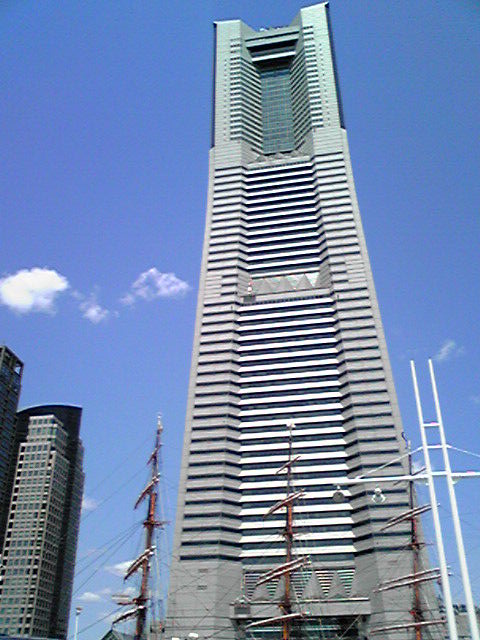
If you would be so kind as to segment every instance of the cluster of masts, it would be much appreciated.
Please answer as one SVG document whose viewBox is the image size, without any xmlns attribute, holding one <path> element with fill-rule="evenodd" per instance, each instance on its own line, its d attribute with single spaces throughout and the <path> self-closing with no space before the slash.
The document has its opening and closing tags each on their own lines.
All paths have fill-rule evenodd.
<svg viewBox="0 0 480 640">
<path fill-rule="evenodd" d="M 264 517 L 286 508 L 285 528 L 283 534 L 285 539 L 286 561 L 266 573 L 257 581 L 256 586 L 275 580 L 284 579 L 284 594 L 278 605 L 280 609 L 280 615 L 256 621 L 245 626 L 247 630 L 280 623 L 282 630 L 282 640 L 290 640 L 293 622 L 308 616 L 310 612 L 302 610 L 293 611 L 291 592 L 291 584 L 292 574 L 309 564 L 309 557 L 305 555 L 294 558 L 293 553 L 294 532 L 293 527 L 293 505 L 306 494 L 303 490 L 293 491 L 291 479 L 293 466 L 300 458 L 299 454 L 293 458 L 292 449 L 294 423 L 290 421 L 288 425 L 289 433 L 288 461 L 275 472 L 278 474 L 286 472 L 287 476 L 286 483 L 287 488 L 286 497 L 271 507 Z M 416 640 L 421 640 L 423 627 L 445 624 L 445 619 L 423 620 L 419 584 L 433 580 L 438 581 L 441 573 L 438 568 L 421 571 L 419 553 L 421 544 L 418 539 L 417 528 L 417 518 L 429 509 L 430 505 L 414 506 L 413 481 L 410 481 L 410 506 L 409 510 L 388 520 L 381 530 L 388 529 L 409 520 L 412 525 L 412 536 L 411 545 L 414 555 L 413 572 L 385 582 L 379 585 L 377 593 L 407 586 L 414 586 L 414 600 L 412 610 L 413 622 L 374 628 L 369 632 L 373 635 L 388 632 L 393 632 L 407 628 L 414 628 L 416 632 Z M 410 454 L 410 473 L 412 473 Z"/>
<path fill-rule="evenodd" d="M 457 640 L 458 636 L 454 619 L 442 539 L 439 533 L 438 508 L 433 483 L 433 475 L 447 476 L 452 499 L 453 477 L 471 477 L 480 475 L 474 472 L 452 474 L 450 466 L 432 364 L 429 360 L 432 384 L 438 420 L 424 423 L 414 365 L 411 363 L 425 462 L 425 467 L 416 473 L 413 472 L 411 447 L 408 442 L 409 474 L 401 476 L 384 476 L 377 478 L 361 476 L 341 483 L 347 485 L 376 482 L 409 481 L 409 509 L 387 521 L 380 531 L 384 531 L 407 521 L 411 524 L 411 548 L 413 552 L 413 572 L 381 583 L 375 591 L 379 593 L 398 588 L 413 587 L 412 622 L 371 628 L 370 635 L 414 629 L 416 640 L 421 640 L 423 628 L 447 623 L 451 640 Z M 276 580 L 284 580 L 283 596 L 278 603 L 279 615 L 252 622 L 246 625 L 245 630 L 280 624 L 282 631 L 282 640 L 290 640 L 292 627 L 298 620 L 308 616 L 310 612 L 295 608 L 292 599 L 292 575 L 310 562 L 308 555 L 294 555 L 294 539 L 293 516 L 294 504 L 306 494 L 303 490 L 294 491 L 292 484 L 292 469 L 302 456 L 293 456 L 293 431 L 296 425 L 291 421 L 288 426 L 288 458 L 286 463 L 277 470 L 276 474 L 286 473 L 286 497 L 274 504 L 266 513 L 265 518 L 285 508 L 285 526 L 283 532 L 285 543 L 285 562 L 264 573 L 257 582 L 257 586 Z M 138 594 L 132 598 L 119 600 L 118 605 L 133 607 L 116 616 L 114 623 L 134 618 L 136 622 L 135 640 L 141 640 L 145 629 L 149 596 L 148 590 L 151 559 L 155 552 L 154 539 L 154 530 L 167 524 L 157 518 L 160 449 L 163 426 L 159 416 L 154 449 L 148 460 L 151 470 L 151 478 L 140 494 L 135 504 L 136 509 L 148 498 L 147 516 L 143 523 L 145 531 L 145 544 L 143 552 L 131 563 L 126 572 L 125 579 L 141 573 L 141 582 Z M 422 543 L 418 535 L 418 517 L 431 509 L 433 513 L 440 568 L 422 569 L 420 554 Z M 424 619 L 419 588 L 423 583 L 441 580 L 445 600 L 446 618 Z M 460 565 L 466 594 L 467 608 L 473 640 L 479 640 L 478 630 L 464 554 Z M 421 478 L 427 480 L 430 493 L 430 504 L 416 506 L 415 501 L 413 481 Z M 429 448 L 443 448 L 446 472 L 432 472 L 429 454 Z M 426 426 L 438 428 L 442 445 L 428 445 L 425 433 Z M 377 487 L 373 496 L 383 498 L 382 490 Z M 459 554 L 462 559 L 463 543 L 460 532 Z M 455 501 L 453 513 L 458 518 Z M 343 492 L 339 485 L 335 495 Z M 458 538 L 459 527 L 455 531 Z"/>
<path fill-rule="evenodd" d="M 405 587 L 413 587 L 412 621 L 371 628 L 369 634 L 374 635 L 411 629 L 415 630 L 415 640 L 421 640 L 423 630 L 428 627 L 447 624 L 450 640 L 459 640 L 457 632 L 450 592 L 448 568 L 446 564 L 433 479 L 434 475 L 446 477 L 449 491 L 462 576 L 472 640 L 480 640 L 466 562 L 453 485 L 454 478 L 479 476 L 477 472 L 471 472 L 452 474 L 448 454 L 432 361 L 428 362 L 437 418 L 433 421 L 424 422 L 414 363 L 411 361 L 411 367 L 421 434 L 425 466 L 417 472 L 413 472 L 411 447 L 408 442 L 409 475 L 374 478 L 360 477 L 346 481 L 348 485 L 372 481 L 377 482 L 407 481 L 409 488 L 409 509 L 391 518 L 379 531 L 384 531 L 407 521 L 411 526 L 411 547 L 413 554 L 413 572 L 381 583 L 375 591 L 379 593 Z M 265 573 L 258 581 L 257 585 L 281 578 L 285 578 L 285 590 L 283 598 L 278 604 L 281 611 L 280 615 L 253 622 L 246 626 L 246 630 L 281 622 L 283 640 L 289 640 L 292 625 L 296 620 L 307 617 L 308 611 L 293 611 L 291 599 L 291 574 L 303 567 L 308 561 L 308 556 L 293 557 L 293 504 L 304 495 L 303 491 L 292 492 L 291 479 L 292 468 L 301 456 L 292 457 L 292 431 L 295 425 L 289 423 L 289 437 L 288 460 L 276 473 L 287 472 L 287 495 L 267 512 L 266 517 L 281 509 L 286 508 L 286 522 L 284 532 L 286 551 L 286 562 Z M 420 549 L 424 544 L 418 536 L 419 516 L 432 509 L 440 567 L 431 569 L 422 569 Z M 432 581 L 441 582 L 447 616 L 425 620 L 419 586 Z M 426 479 L 429 488 L 430 502 L 424 505 L 416 506 L 413 482 L 419 478 Z M 445 472 L 432 472 L 429 449 L 442 448 L 445 467 Z M 434 428 L 438 433 L 441 445 L 428 445 L 426 430 Z M 380 487 L 376 487 L 373 497 L 374 502 L 385 500 Z M 335 494 L 345 497 L 339 485 Z"/>
</svg>

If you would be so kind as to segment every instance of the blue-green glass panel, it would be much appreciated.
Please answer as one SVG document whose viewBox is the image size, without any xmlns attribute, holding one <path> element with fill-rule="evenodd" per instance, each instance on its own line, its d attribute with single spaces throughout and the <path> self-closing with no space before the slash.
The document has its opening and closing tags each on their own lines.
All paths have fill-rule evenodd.
<svg viewBox="0 0 480 640">
<path fill-rule="evenodd" d="M 263 153 L 274 153 L 280 151 L 289 151 L 294 149 L 294 140 L 292 106 L 290 84 L 290 74 L 288 68 L 265 70 L 261 72 L 262 96 Z"/>
</svg>

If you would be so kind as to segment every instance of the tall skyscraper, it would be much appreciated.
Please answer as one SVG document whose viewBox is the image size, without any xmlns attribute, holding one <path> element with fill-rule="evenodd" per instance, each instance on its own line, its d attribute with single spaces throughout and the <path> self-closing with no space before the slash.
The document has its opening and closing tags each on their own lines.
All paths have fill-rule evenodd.
<svg viewBox="0 0 480 640">
<path fill-rule="evenodd" d="M 274 615 L 282 584 L 255 585 L 262 573 L 285 560 L 284 512 L 265 519 L 266 512 L 286 495 L 285 477 L 275 471 L 287 461 L 288 423 L 293 420 L 294 488 L 306 492 L 294 508 L 296 555 L 308 554 L 310 564 L 292 577 L 296 598 L 308 602 L 303 628 L 315 637 L 367 638 L 372 627 L 411 622 L 412 597 L 410 590 L 375 592 L 380 581 L 412 572 L 410 522 L 381 532 L 384 521 L 409 509 L 405 486 L 390 484 L 383 489 L 384 500 L 373 500 L 368 484 L 346 487 L 344 501 L 338 502 L 337 486 L 348 477 L 372 473 L 394 474 L 406 470 L 402 427 L 356 195 L 342 109 L 327 4 L 304 7 L 289 26 L 255 30 L 238 20 L 215 23 L 214 106 L 206 224 L 189 390 L 168 606 L 167 632 L 182 639 L 194 631 L 202 638 L 233 639 L 243 623 Z M 255 638 L 280 637 L 273 627 L 255 629 Z M 412 638 L 408 631 L 383 638 Z"/>
<path fill-rule="evenodd" d="M 23 364 L 17 356 L 5 345 L 0 345 L 0 550 L 2 549 L 9 504 L 12 478 L 19 443 L 15 426 L 16 414 L 20 393 Z"/>
<path fill-rule="evenodd" d="M 75 559 L 84 477 L 82 469 L 83 449 L 79 435 L 82 408 L 60 405 L 48 405 L 23 410 L 17 414 L 19 427 L 27 432 L 26 440 L 20 444 L 0 569 L 0 633 L 66 639 L 72 590 Z"/>
</svg>

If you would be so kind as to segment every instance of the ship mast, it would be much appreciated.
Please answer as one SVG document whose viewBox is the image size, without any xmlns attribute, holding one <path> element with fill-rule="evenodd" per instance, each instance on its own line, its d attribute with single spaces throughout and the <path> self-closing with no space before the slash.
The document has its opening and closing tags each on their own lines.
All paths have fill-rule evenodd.
<svg viewBox="0 0 480 640">
<path fill-rule="evenodd" d="M 286 564 L 289 564 L 292 560 L 293 534 L 293 500 L 287 503 L 286 508 L 286 520 L 284 533 L 286 545 Z M 292 437 L 293 423 L 289 423 L 289 430 L 288 454 L 287 471 L 287 495 L 292 495 L 291 479 L 292 473 Z M 289 571 L 285 575 L 285 593 L 282 605 L 283 613 L 287 616 L 292 613 L 291 598 L 290 589 L 291 591 L 291 575 Z M 283 622 L 283 640 L 289 640 L 291 623 L 288 617 Z"/>
<path fill-rule="evenodd" d="M 413 621 L 399 625 L 385 626 L 371 629 L 372 635 L 393 631 L 399 631 L 403 629 L 413 629 L 415 634 L 415 640 L 423 640 L 423 629 L 432 625 L 443 625 L 446 621 L 442 618 L 438 619 L 426 620 L 423 613 L 420 588 L 426 582 L 439 580 L 441 576 L 439 568 L 421 570 L 420 548 L 423 544 L 419 538 L 418 529 L 418 520 L 421 514 L 431 510 L 431 505 L 415 506 L 414 476 L 418 475 L 413 471 L 411 444 L 407 441 L 409 478 L 408 482 L 409 502 L 409 510 L 391 518 L 379 531 L 383 531 L 402 523 L 410 521 L 410 531 L 411 539 L 410 546 L 413 556 L 413 572 L 381 583 L 375 591 L 380 592 L 407 586 L 413 587 L 413 600 L 411 612 Z"/>
<path fill-rule="evenodd" d="M 151 469 L 151 475 L 150 480 L 138 497 L 134 507 L 135 509 L 148 497 L 146 520 L 142 523 L 145 530 L 145 542 L 143 551 L 130 565 L 125 574 L 125 581 L 137 572 L 141 572 L 141 582 L 138 595 L 128 601 L 118 602 L 122 605 L 135 605 L 133 608 L 119 615 L 113 622 L 116 623 L 131 618 L 135 618 L 136 622 L 134 640 L 140 640 L 144 634 L 147 616 L 147 607 L 149 599 L 150 558 L 155 554 L 154 535 L 155 528 L 164 526 L 165 522 L 157 519 L 158 494 L 159 470 L 159 463 L 161 444 L 161 437 L 163 430 L 162 421 L 159 415 L 157 425 L 154 448 L 147 462 Z"/>
<path fill-rule="evenodd" d="M 282 473 L 286 470 L 286 498 L 278 502 L 270 508 L 265 517 L 266 517 L 281 509 L 286 507 L 285 526 L 283 533 L 285 540 L 285 562 L 264 574 L 257 582 L 257 586 L 275 579 L 284 577 L 285 592 L 282 599 L 278 606 L 281 610 L 281 615 L 251 623 L 245 627 L 248 629 L 268 625 L 273 623 L 282 622 L 282 640 L 290 640 L 291 634 L 292 622 L 305 616 L 305 612 L 294 612 L 292 605 L 292 593 L 291 574 L 304 566 L 307 561 L 307 557 L 303 557 L 293 560 L 293 545 L 294 539 L 293 516 L 293 504 L 304 495 L 304 491 L 293 492 L 292 481 L 292 467 L 299 460 L 300 456 L 293 457 L 293 436 L 294 422 L 287 424 L 289 430 L 288 449 L 288 461 L 276 471 L 276 475 Z"/>
<path fill-rule="evenodd" d="M 421 623 L 425 621 L 422 612 L 422 605 L 420 595 L 420 586 L 417 581 L 413 587 L 413 599 L 412 616 L 414 621 L 417 625 L 415 628 L 415 640 L 422 640 L 422 627 Z M 420 545 L 418 537 L 418 526 L 417 519 L 414 515 L 411 519 L 411 545 L 413 556 L 413 575 L 418 575 L 421 567 L 420 558 Z M 415 507 L 413 480 L 409 480 L 409 507 L 412 512 Z M 413 475 L 412 455 L 410 442 L 407 441 L 408 453 L 409 476 Z"/>
</svg>

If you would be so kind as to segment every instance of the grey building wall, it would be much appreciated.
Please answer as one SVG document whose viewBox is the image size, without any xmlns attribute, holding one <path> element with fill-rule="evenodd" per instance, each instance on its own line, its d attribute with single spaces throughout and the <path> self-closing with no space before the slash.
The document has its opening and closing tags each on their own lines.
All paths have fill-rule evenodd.
<svg viewBox="0 0 480 640">
<path fill-rule="evenodd" d="M 0 345 L 0 352 L 0 549 L 2 548 L 10 498 L 13 476 L 20 439 L 18 431 L 15 424 L 16 420 L 16 413 L 20 394 L 23 369 L 23 364 L 17 356 L 5 345 Z"/>
<path fill-rule="evenodd" d="M 285 480 L 275 472 L 287 459 L 287 422 L 295 421 L 293 451 L 300 456 L 294 472 L 293 486 L 306 492 L 295 508 L 296 554 L 309 556 L 308 568 L 294 576 L 294 588 L 299 600 L 307 600 L 310 615 L 304 624 L 307 631 L 364 638 L 372 627 L 411 621 L 412 595 L 410 591 L 377 593 L 378 582 L 413 570 L 409 523 L 387 532 L 379 531 L 383 522 L 409 508 L 406 488 L 396 485 L 385 487 L 386 502 L 378 505 L 364 486 L 351 487 L 343 504 L 331 499 L 341 479 L 367 473 L 405 453 L 402 427 L 356 195 L 338 87 L 327 6 L 322 4 L 304 8 L 289 26 L 256 32 L 236 19 L 215 24 L 215 100 L 206 225 L 189 389 L 168 605 L 167 634 L 183 638 L 190 632 L 226 640 L 241 635 L 241 619 L 231 619 L 233 602 L 249 602 L 250 620 L 276 614 L 281 585 L 255 586 L 261 574 L 284 560 L 283 521 L 279 518 L 265 519 L 267 509 L 285 496 Z M 402 459 L 379 472 L 389 475 L 407 470 Z M 427 619 L 434 609 L 431 591 L 426 591 Z M 408 631 L 394 636 L 403 639 L 414 636 Z"/>
<path fill-rule="evenodd" d="M 0 632 L 5 633 L 58 638 L 66 638 L 67 633 L 84 477 L 82 469 L 83 448 L 79 436 L 82 408 L 61 405 L 46 405 L 20 411 L 17 416 L 18 428 L 27 432 L 26 440 L 20 444 L 0 569 Z"/>
</svg>

